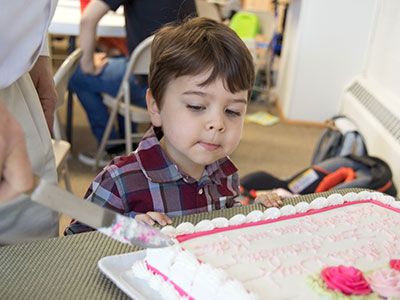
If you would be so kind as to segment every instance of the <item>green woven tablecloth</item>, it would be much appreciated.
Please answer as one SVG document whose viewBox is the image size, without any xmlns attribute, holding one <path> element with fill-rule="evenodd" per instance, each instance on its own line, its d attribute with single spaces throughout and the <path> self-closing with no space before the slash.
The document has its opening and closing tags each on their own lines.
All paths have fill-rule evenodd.
<svg viewBox="0 0 400 300">
<path fill-rule="evenodd" d="M 0 247 L 0 299 L 86 299 L 94 299 L 98 300 L 105 299 L 127 299 L 128 297 L 123 293 L 97 269 L 97 263 L 102 257 L 136 251 L 140 248 L 122 244 L 97 232 L 91 232 L 72 236 L 56 238 L 29 243 Z M 240 207 L 174 218 L 174 226 L 187 221 L 195 224 L 203 219 L 210 219 L 220 216 L 229 218 L 238 213 L 246 214 L 255 209 L 265 210 L 261 205 L 251 205 Z M 284 204 L 295 204 L 302 201 L 310 202 L 315 198 L 332 194 L 325 193 L 306 195 L 285 200 Z M 361 191 L 361 189 L 346 189 L 338 192 L 342 194 Z"/>
</svg>

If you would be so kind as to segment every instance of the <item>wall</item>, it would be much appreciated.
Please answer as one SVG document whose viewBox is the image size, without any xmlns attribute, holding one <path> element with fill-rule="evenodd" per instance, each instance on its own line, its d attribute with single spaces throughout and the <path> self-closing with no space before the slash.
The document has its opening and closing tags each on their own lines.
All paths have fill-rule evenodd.
<svg viewBox="0 0 400 300">
<path fill-rule="evenodd" d="M 340 96 L 344 87 L 354 77 L 365 69 L 377 11 L 377 0 L 291 0 L 284 36 L 282 53 L 277 82 L 277 95 L 285 117 L 291 120 L 322 122 L 336 114 L 339 108 Z"/>
<path fill-rule="evenodd" d="M 374 34 L 371 45 L 367 64 L 364 75 L 382 88 L 388 95 L 388 100 L 396 102 L 398 108 L 400 104 L 400 0 L 379 0 L 379 8 L 377 12 L 377 20 L 375 26 Z M 400 111 L 397 111 L 397 114 L 400 119 Z"/>
</svg>

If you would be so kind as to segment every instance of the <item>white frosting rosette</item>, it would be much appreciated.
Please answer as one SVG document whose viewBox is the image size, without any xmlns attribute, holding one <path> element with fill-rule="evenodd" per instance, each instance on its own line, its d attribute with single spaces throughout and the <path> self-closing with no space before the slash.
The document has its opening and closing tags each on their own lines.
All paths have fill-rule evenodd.
<svg viewBox="0 0 400 300">
<path fill-rule="evenodd" d="M 280 213 L 280 209 L 279 209 L 275 207 L 271 207 L 271 208 L 266 209 L 263 214 L 263 220 L 266 220 L 275 219 L 279 218 L 281 214 Z"/>
<path fill-rule="evenodd" d="M 343 196 L 344 202 L 350 202 L 357 201 L 358 199 L 358 195 L 356 193 L 352 192 L 348 193 Z"/>
<path fill-rule="evenodd" d="M 385 204 L 389 205 L 394 202 L 396 201 L 395 198 L 389 195 L 385 195 L 383 198 L 383 200 L 381 202 Z"/>
<path fill-rule="evenodd" d="M 195 232 L 200 232 L 212 230 L 216 227 L 215 226 L 211 220 L 203 220 L 196 224 L 195 228 Z"/>
<path fill-rule="evenodd" d="M 249 223 L 261 221 L 264 213 L 259 210 L 255 210 L 251 212 L 246 216 L 246 222 Z"/>
<path fill-rule="evenodd" d="M 229 220 L 227 218 L 223 217 L 217 217 L 212 220 L 213 225 L 214 223 L 215 228 L 224 228 L 229 226 Z"/>
<path fill-rule="evenodd" d="M 374 200 L 381 201 L 385 195 L 383 193 L 379 192 L 371 192 L 371 199 Z"/>
<path fill-rule="evenodd" d="M 161 230 L 161 232 L 170 237 L 175 237 L 176 235 L 176 228 L 174 226 L 168 225 L 166 226 L 164 226 Z"/>
<path fill-rule="evenodd" d="M 315 199 L 310 203 L 310 208 L 315 210 L 324 208 L 328 206 L 328 200 L 324 197 L 319 197 Z"/>
<path fill-rule="evenodd" d="M 176 229 L 176 235 L 191 234 L 195 232 L 195 228 L 193 224 L 189 222 L 182 222 Z"/>
<path fill-rule="evenodd" d="M 286 205 L 280 208 L 280 215 L 283 216 L 288 216 L 296 214 L 296 208 L 292 205 Z"/>
<path fill-rule="evenodd" d="M 335 194 L 332 194 L 327 197 L 328 203 L 329 206 L 340 205 L 344 203 L 344 200 L 343 195 L 342 195 L 338 193 L 333 193 Z"/>
<path fill-rule="evenodd" d="M 371 192 L 367 191 L 362 191 L 358 193 L 357 196 L 357 200 L 368 200 L 372 199 L 372 197 Z"/>
<path fill-rule="evenodd" d="M 400 209 L 400 201 L 393 201 L 395 202 L 391 202 L 390 205 L 391 206 L 394 208 Z"/>
<path fill-rule="evenodd" d="M 297 213 L 303 213 L 307 212 L 310 208 L 310 204 L 306 202 L 300 202 L 295 205 L 295 210 L 296 208 Z"/>
<path fill-rule="evenodd" d="M 234 216 L 229 219 L 229 224 L 230 226 L 241 225 L 245 223 L 246 221 L 246 216 L 242 214 L 238 214 Z"/>
</svg>

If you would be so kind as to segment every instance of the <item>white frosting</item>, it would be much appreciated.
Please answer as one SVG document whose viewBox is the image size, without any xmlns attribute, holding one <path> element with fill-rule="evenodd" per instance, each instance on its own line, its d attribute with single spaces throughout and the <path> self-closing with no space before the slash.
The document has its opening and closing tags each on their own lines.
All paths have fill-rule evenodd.
<svg viewBox="0 0 400 300">
<path fill-rule="evenodd" d="M 340 205 L 344 203 L 344 199 L 342 195 L 337 193 L 336 193 L 329 195 L 327 199 L 328 201 L 328 205 L 331 206 L 336 205 Z"/>
<path fill-rule="evenodd" d="M 297 213 L 303 213 L 307 212 L 310 208 L 310 204 L 306 202 L 300 202 L 295 205 L 295 210 L 296 208 Z"/>
<path fill-rule="evenodd" d="M 264 211 L 263 217 L 263 221 L 264 220 L 276 219 L 280 217 L 280 209 L 279 209 L 275 207 L 271 207 Z"/>
<path fill-rule="evenodd" d="M 379 201 L 385 196 L 383 193 L 379 192 L 371 192 L 371 199 Z"/>
<path fill-rule="evenodd" d="M 387 195 L 383 197 L 382 203 L 389 205 L 394 202 L 396 201 L 394 197 Z"/>
<path fill-rule="evenodd" d="M 166 235 L 170 237 L 174 237 L 178 234 L 176 234 L 176 230 L 175 227 L 171 226 L 172 225 L 169 225 L 165 226 L 161 229 L 161 233 L 162 232 Z"/>
<path fill-rule="evenodd" d="M 196 299 L 212 299 L 218 292 L 220 288 L 228 278 L 226 272 L 221 269 L 217 269 L 208 264 L 201 264 L 197 271 L 195 280 L 194 280 L 191 292 L 190 293 L 191 296 Z"/>
<path fill-rule="evenodd" d="M 371 198 L 371 193 L 368 191 L 362 191 L 358 193 L 357 196 L 357 200 L 370 200 Z"/>
<path fill-rule="evenodd" d="M 281 208 L 280 209 L 280 215 L 283 216 L 288 216 L 296 214 L 296 208 L 292 205 L 286 205 Z"/>
<path fill-rule="evenodd" d="M 324 197 L 319 197 L 315 199 L 310 203 L 310 208 L 313 209 L 320 209 L 324 208 L 328 206 L 328 200 Z"/>
<path fill-rule="evenodd" d="M 203 220 L 196 224 L 195 228 L 195 232 L 199 232 L 212 230 L 216 227 L 215 226 L 212 221 L 208 220 Z"/>
<path fill-rule="evenodd" d="M 250 299 L 249 297 L 250 295 L 244 288 L 240 281 L 234 280 L 227 280 L 222 286 L 219 290 L 216 297 L 214 299 L 228 300 L 235 299 Z"/>
<path fill-rule="evenodd" d="M 176 233 L 177 235 L 190 234 L 195 232 L 195 228 L 193 224 L 189 222 L 185 222 L 178 225 L 178 227 L 176 229 Z"/>
<path fill-rule="evenodd" d="M 144 280 L 148 280 L 151 277 L 152 273 L 147 268 L 146 263 L 142 260 L 138 260 L 140 261 L 136 261 L 132 267 L 133 272 L 134 276 Z"/>
<path fill-rule="evenodd" d="M 295 213 L 305 213 L 310 209 L 319 209 L 329 206 L 336 206 L 345 202 L 373 199 L 400 209 L 400 202 L 381 193 L 364 191 L 360 193 L 350 193 L 345 195 L 333 194 L 327 198 L 319 197 L 310 203 L 303 202 L 278 208 L 269 208 L 262 212 L 258 210 L 250 213 L 246 216 L 239 214 L 230 219 L 220 218 L 199 222 L 195 227 L 184 223 L 176 228 L 176 232 L 200 231 L 240 224 L 276 219 L 282 216 L 294 216 L 286 220 L 221 232 L 190 239 L 168 248 L 158 249 L 147 249 L 146 261 L 169 278 L 196 300 L 209 299 L 252 299 L 319 299 L 318 295 L 305 284 L 306 275 L 317 273 L 323 266 L 343 265 L 354 266 L 364 271 L 386 266 L 390 258 L 397 257 L 400 246 L 400 240 L 393 237 L 400 237 L 400 217 L 399 213 L 372 203 L 358 203 L 304 216 L 295 216 Z M 147 280 L 150 286 L 158 291 L 164 299 L 182 299 L 169 283 L 161 280 L 159 276 L 150 276 L 143 263 L 138 262 L 133 266 L 135 276 Z M 174 232 L 170 227 L 166 232 Z"/>
<path fill-rule="evenodd" d="M 391 206 L 395 208 L 400 209 L 400 201 L 394 201 L 390 203 L 390 207 Z"/>
<path fill-rule="evenodd" d="M 241 225 L 245 223 L 246 221 L 246 216 L 242 214 L 238 214 L 234 216 L 229 219 L 229 225 L 232 226 L 237 225 Z"/>
<path fill-rule="evenodd" d="M 151 261 L 153 266 L 157 266 L 157 269 L 162 273 L 167 276 L 171 275 L 170 274 L 170 267 L 173 262 L 174 262 L 175 258 L 180 250 L 180 246 L 177 244 L 175 245 L 170 247 L 162 248 L 148 248 L 146 252 L 146 259 L 147 261 Z"/>
<path fill-rule="evenodd" d="M 215 228 L 224 228 L 229 226 L 229 222 L 228 219 L 227 219 L 223 217 L 217 217 L 219 218 L 214 218 L 212 221 L 213 225 L 214 223 Z"/>
<path fill-rule="evenodd" d="M 262 220 L 263 214 L 264 213 L 259 210 L 254 210 L 247 215 L 246 220 L 247 223 L 257 222 Z"/>
<path fill-rule="evenodd" d="M 178 283 L 181 288 L 186 291 L 190 291 L 192 283 L 200 264 L 196 257 L 192 253 L 188 251 L 179 251 L 177 256 L 175 260 L 170 268 L 171 272 L 168 278 L 174 282 Z"/>
<path fill-rule="evenodd" d="M 343 196 L 345 202 L 351 202 L 356 201 L 358 200 L 357 195 L 356 193 L 352 192 L 348 193 Z"/>
</svg>

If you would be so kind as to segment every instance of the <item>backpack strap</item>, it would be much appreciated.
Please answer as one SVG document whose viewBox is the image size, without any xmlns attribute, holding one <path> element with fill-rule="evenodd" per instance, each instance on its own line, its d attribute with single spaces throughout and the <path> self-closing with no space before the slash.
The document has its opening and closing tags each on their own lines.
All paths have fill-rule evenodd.
<svg viewBox="0 0 400 300">
<path fill-rule="evenodd" d="M 315 191 L 315 193 L 317 193 L 330 190 L 332 188 L 342 182 L 346 182 L 345 183 L 349 182 L 355 178 L 355 173 L 353 169 L 349 168 L 342 167 L 324 177 L 317 187 Z"/>
</svg>

